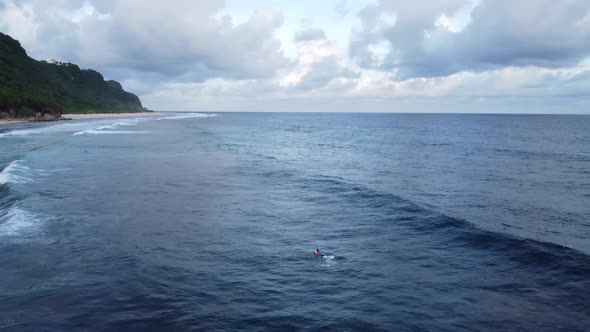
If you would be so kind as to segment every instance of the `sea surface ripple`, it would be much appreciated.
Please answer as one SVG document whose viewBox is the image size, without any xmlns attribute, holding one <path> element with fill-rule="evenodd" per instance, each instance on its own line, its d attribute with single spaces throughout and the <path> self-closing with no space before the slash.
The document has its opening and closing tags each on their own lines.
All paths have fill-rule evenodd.
<svg viewBox="0 0 590 332">
<path fill-rule="evenodd" d="M 143 118 L 69 121 L 55 124 L 23 124 L 0 127 L 0 330 L 15 331 L 95 330 L 100 331 L 193 330 L 202 331 L 231 330 L 450 331 L 588 331 L 590 319 L 590 116 L 351 114 L 177 113 Z M 312 253 L 318 247 L 332 259 L 317 259 Z"/>
</svg>

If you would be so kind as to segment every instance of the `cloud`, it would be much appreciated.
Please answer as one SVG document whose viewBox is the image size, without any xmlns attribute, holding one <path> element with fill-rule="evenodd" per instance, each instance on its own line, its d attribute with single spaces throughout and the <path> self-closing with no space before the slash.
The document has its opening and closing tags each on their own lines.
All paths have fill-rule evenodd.
<svg viewBox="0 0 590 332">
<path fill-rule="evenodd" d="M 303 92 L 307 93 L 321 90 L 325 88 L 335 81 L 358 78 L 360 74 L 356 69 L 351 66 L 348 60 L 346 49 L 340 47 L 324 37 L 325 38 L 296 38 L 297 57 L 293 67 L 288 70 L 281 73 L 279 80 L 279 85 L 282 89 L 296 94 Z M 309 29 L 303 31 L 309 31 Z"/>
<path fill-rule="evenodd" d="M 345 16 L 349 14 L 350 12 L 349 4 L 347 0 L 339 0 L 334 7 L 334 9 L 338 15 L 343 16 Z"/>
<path fill-rule="evenodd" d="M 115 27 L 122 38 L 121 44 L 127 52 L 122 58 L 125 66 L 136 66 L 141 70 L 151 70 L 173 75 L 189 72 L 194 74 L 192 79 L 206 78 L 214 76 L 221 77 L 243 78 L 266 77 L 274 75 L 276 70 L 288 64 L 281 51 L 281 42 L 274 37 L 274 32 L 282 23 L 283 18 L 279 12 L 258 10 L 244 23 L 234 25 L 229 15 L 217 19 L 215 15 L 221 8 L 216 1 L 169 1 L 163 6 L 145 6 L 143 1 L 123 1 L 114 8 Z"/>
<path fill-rule="evenodd" d="M 341 78 L 358 78 L 359 74 L 339 63 L 339 58 L 335 56 L 325 56 L 310 64 L 306 73 L 302 76 L 297 85 L 297 89 L 307 90 L 311 90 L 324 87 L 333 80 Z"/>
<path fill-rule="evenodd" d="M 532 3 L 528 1 L 495 1 L 485 0 L 472 13 L 472 20 L 465 30 L 455 36 L 455 40 L 467 58 L 475 65 L 480 65 L 481 70 L 491 66 L 527 66 L 531 65 L 543 67 L 554 68 L 575 64 L 585 57 L 590 54 L 590 25 L 585 20 L 590 14 L 590 2 L 583 0 L 560 2 L 545 0 L 539 0 Z"/>
<path fill-rule="evenodd" d="M 303 0 L 296 10 L 288 3 L 272 2 L 272 8 L 248 7 L 249 2 L 228 2 L 213 0 L 172 0 L 148 3 L 138 0 L 0 0 L 0 30 L 20 40 L 31 56 L 39 59 L 52 58 L 99 70 L 108 78 L 120 80 L 128 90 L 138 93 L 147 107 L 163 110 L 320 110 L 429 111 L 437 107 L 449 111 L 459 111 L 458 107 L 486 111 L 522 108 L 534 110 L 545 105 L 552 110 L 588 110 L 590 93 L 590 2 L 586 0 L 568 0 L 560 2 L 545 0 L 335 0 L 325 3 Z M 307 5 L 320 10 L 305 11 Z"/>
<path fill-rule="evenodd" d="M 24 43 L 29 43 L 36 40 L 39 27 L 39 25 L 35 20 L 33 7 L 29 5 L 18 6 L 11 2 L 6 3 L 0 3 L 0 29 Z"/>
<path fill-rule="evenodd" d="M 323 30 L 315 28 L 309 28 L 304 30 L 297 33 L 295 37 L 296 42 L 297 41 L 306 41 L 319 40 L 326 39 L 326 36 Z"/>
<path fill-rule="evenodd" d="M 17 2 L 9 1 L 6 8 L 2 10 L 2 16 L 25 17 L 17 21 L 4 23 L 16 31 L 15 38 L 22 38 L 25 45 L 31 44 L 33 53 L 79 63 L 88 66 L 97 65 L 115 74 L 122 68 L 140 73 L 153 72 L 160 74 L 161 79 L 203 80 L 211 77 L 244 78 L 272 77 L 277 70 L 291 64 L 282 52 L 280 40 L 275 37 L 275 31 L 282 25 L 283 19 L 281 13 L 270 10 L 256 10 L 244 23 L 233 23 L 231 16 L 219 16 L 224 2 L 209 0 L 192 1 L 184 0 L 172 0 L 145 5 L 145 1 L 129 0 L 96 1 L 57 2 L 62 5 L 50 5 L 43 1 Z M 33 27 L 26 19 L 34 17 L 35 28 L 39 33 L 17 31 Z"/>
<path fill-rule="evenodd" d="M 517 67 L 533 66 L 553 68 L 575 65 L 590 54 L 590 2 L 583 0 L 572 0 L 564 3 L 547 0 L 530 1 L 520 0 L 481 0 L 471 13 L 470 22 L 459 32 L 450 25 L 448 19 L 470 4 L 462 0 L 429 1 L 423 0 L 381 0 L 377 5 L 367 6 L 359 15 L 362 22 L 362 29 L 354 33 L 351 40 L 351 55 L 362 67 L 396 71 L 398 80 L 419 77 L 445 76 L 462 71 L 483 71 L 512 66 Z M 380 61 L 376 61 L 370 46 L 378 43 L 386 43 L 390 48 Z M 381 18 L 386 14 L 395 16 L 395 21 L 389 24 L 381 22 Z"/>
</svg>

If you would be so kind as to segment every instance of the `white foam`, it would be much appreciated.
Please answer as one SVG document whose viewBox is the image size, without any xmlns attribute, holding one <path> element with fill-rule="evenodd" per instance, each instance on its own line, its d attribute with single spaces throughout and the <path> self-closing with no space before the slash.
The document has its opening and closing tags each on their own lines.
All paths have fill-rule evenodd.
<svg viewBox="0 0 590 332">
<path fill-rule="evenodd" d="M 31 177 L 31 169 L 24 165 L 22 165 L 20 160 L 16 160 L 12 162 L 0 172 L 0 185 L 8 183 L 27 183 L 32 181 Z"/>
<path fill-rule="evenodd" d="M 0 235 L 5 235 L 9 236 L 20 235 L 25 231 L 29 231 L 38 227 L 40 221 L 39 220 L 36 215 L 25 210 L 16 205 L 11 207 L 6 211 L 0 211 Z"/>
<path fill-rule="evenodd" d="M 130 122 L 118 122 L 111 124 L 106 125 L 95 128 L 98 130 L 111 129 L 115 129 L 120 126 L 133 126 L 138 124 L 139 123 L 139 119 L 135 119 L 134 121 Z"/>
<path fill-rule="evenodd" d="M 216 114 L 196 113 L 189 113 L 187 114 L 170 116 L 166 117 L 159 118 L 156 120 L 172 120 L 179 119 L 198 118 L 206 118 L 218 116 Z"/>
<path fill-rule="evenodd" d="M 103 135 L 122 134 L 141 134 L 148 133 L 148 131 L 136 131 L 114 130 L 99 130 L 89 129 L 91 130 L 86 130 L 74 133 L 73 136 L 86 135 Z"/>
<path fill-rule="evenodd" d="M 39 134 L 59 132 L 72 132 L 90 128 L 97 125 L 95 123 L 69 123 L 65 124 L 61 124 L 49 126 L 19 130 L 11 131 L 6 133 L 0 134 L 0 136 L 27 136 L 33 134 Z"/>
<path fill-rule="evenodd" d="M 52 174 L 57 172 L 61 172 L 69 170 L 65 168 L 51 169 L 31 168 L 23 164 L 24 160 L 16 160 L 12 162 L 0 172 L 0 185 L 8 183 L 27 183 L 34 182 L 37 177 L 46 177 Z"/>
<path fill-rule="evenodd" d="M 106 125 L 98 127 L 97 130 L 109 129 L 113 129 L 117 127 L 116 123 L 111 125 Z"/>
<path fill-rule="evenodd" d="M 0 134 L 0 137 L 11 136 L 28 136 L 32 134 L 58 133 L 62 132 L 66 133 L 70 132 L 75 133 L 80 133 L 89 130 L 96 130 L 115 129 L 119 126 L 133 126 L 142 121 L 149 120 L 146 118 L 131 118 L 129 119 L 109 119 L 105 120 L 83 121 L 82 122 L 76 121 L 69 121 L 66 123 L 61 123 L 54 125 L 20 130 L 16 130 Z"/>
<path fill-rule="evenodd" d="M 186 114 L 173 113 L 173 115 L 159 118 L 151 118 L 147 117 L 137 118 L 113 119 L 86 121 L 69 121 L 66 123 L 60 123 L 55 125 L 11 131 L 0 134 L 0 137 L 13 136 L 28 136 L 34 134 L 57 133 L 61 132 L 66 133 L 70 132 L 75 136 L 86 134 L 101 134 L 97 131 L 103 131 L 104 134 L 129 134 L 146 133 L 142 131 L 114 131 L 121 126 L 134 126 L 144 121 L 153 120 L 169 120 L 195 118 L 206 118 L 218 116 L 216 114 L 196 113 L 184 113 Z"/>
<path fill-rule="evenodd" d="M 144 118 L 137 118 L 133 119 L 129 119 L 128 121 L 121 122 L 121 121 L 113 123 L 102 125 L 97 127 L 97 126 L 76 132 L 71 136 L 75 136 L 89 134 L 129 134 L 146 133 L 146 131 L 124 131 L 122 130 L 118 131 L 114 130 L 121 126 L 132 126 L 137 125 L 141 121 L 146 119 Z"/>
<path fill-rule="evenodd" d="M 118 122 L 112 125 L 115 126 L 129 126 L 138 125 L 136 124 L 140 121 L 137 121 L 133 122 Z"/>
</svg>

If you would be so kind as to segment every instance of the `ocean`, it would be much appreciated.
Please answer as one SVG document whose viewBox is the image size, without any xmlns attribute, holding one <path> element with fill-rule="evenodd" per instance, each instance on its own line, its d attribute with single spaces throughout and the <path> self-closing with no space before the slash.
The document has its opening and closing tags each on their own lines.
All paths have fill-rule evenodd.
<svg viewBox="0 0 590 332">
<path fill-rule="evenodd" d="M 0 126 L 0 331 L 140 331 L 159 330 L 182 331 L 301 331 L 587 331 L 590 326 L 590 116 L 556 115 L 363 114 L 299 113 L 166 113 L 142 118 L 86 120 Z M 317 247 L 327 255 L 324 259 L 313 256 Z"/>
</svg>

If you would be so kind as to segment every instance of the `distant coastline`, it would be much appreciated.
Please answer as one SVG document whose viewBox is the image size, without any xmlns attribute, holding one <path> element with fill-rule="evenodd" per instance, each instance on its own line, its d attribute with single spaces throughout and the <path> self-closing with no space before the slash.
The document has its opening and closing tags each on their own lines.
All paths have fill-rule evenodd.
<svg viewBox="0 0 590 332">
<path fill-rule="evenodd" d="M 0 120 L 0 125 L 15 124 L 29 122 L 34 122 L 32 121 L 16 119 L 8 119 L 6 120 Z"/>
<path fill-rule="evenodd" d="M 59 118 L 51 120 L 20 119 L 0 119 L 0 125 L 6 125 L 22 123 L 47 122 L 56 121 L 73 120 L 94 119 L 117 118 L 138 117 L 142 117 L 156 115 L 161 114 L 156 112 L 131 112 L 127 113 L 98 113 L 76 114 L 64 114 Z"/>
<path fill-rule="evenodd" d="M 64 119 L 78 120 L 87 119 L 91 119 L 114 118 L 137 117 L 141 117 L 157 115 L 160 113 L 154 112 L 134 112 L 132 113 L 96 113 L 90 114 L 92 113 L 84 114 L 65 114 L 61 117 Z"/>
<path fill-rule="evenodd" d="M 38 61 L 29 57 L 25 50 L 18 41 L 5 34 L 0 33 L 0 124 L 45 121 L 56 121 L 74 117 L 70 116 L 63 117 L 62 114 L 103 114 L 108 113 L 121 114 L 149 112 L 143 107 L 141 101 L 135 94 L 125 91 L 119 82 L 105 79 L 99 72 L 89 69 L 82 69 L 75 64 L 56 61 L 51 59 L 46 61 Z"/>
</svg>

